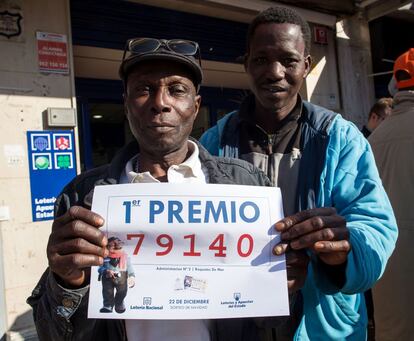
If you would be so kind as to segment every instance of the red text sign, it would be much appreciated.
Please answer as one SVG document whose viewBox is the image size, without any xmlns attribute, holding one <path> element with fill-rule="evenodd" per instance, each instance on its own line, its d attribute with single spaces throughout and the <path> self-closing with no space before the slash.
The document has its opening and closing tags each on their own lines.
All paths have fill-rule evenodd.
<svg viewBox="0 0 414 341">
<path fill-rule="evenodd" d="M 68 59 L 67 48 L 67 40 L 66 35 L 60 34 L 41 32 L 36 32 L 37 41 L 38 57 L 38 61 L 39 71 L 43 72 L 52 73 L 61 73 L 65 74 L 69 73 Z"/>
</svg>

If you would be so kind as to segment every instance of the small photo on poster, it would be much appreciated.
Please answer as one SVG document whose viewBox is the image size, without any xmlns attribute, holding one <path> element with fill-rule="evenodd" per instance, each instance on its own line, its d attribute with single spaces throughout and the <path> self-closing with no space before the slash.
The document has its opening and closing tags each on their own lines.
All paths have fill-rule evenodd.
<svg viewBox="0 0 414 341">
<path fill-rule="evenodd" d="M 98 268 L 98 279 L 102 284 L 102 297 L 103 301 L 101 309 L 98 311 L 101 313 L 112 313 L 114 311 L 119 314 L 125 313 L 126 306 L 124 301 L 129 289 L 135 286 L 135 277 L 133 268 L 128 255 L 123 249 L 124 244 L 120 238 L 116 237 L 110 237 L 108 240 L 107 248 L 109 252 L 108 256 L 104 258 L 104 264 Z"/>
</svg>

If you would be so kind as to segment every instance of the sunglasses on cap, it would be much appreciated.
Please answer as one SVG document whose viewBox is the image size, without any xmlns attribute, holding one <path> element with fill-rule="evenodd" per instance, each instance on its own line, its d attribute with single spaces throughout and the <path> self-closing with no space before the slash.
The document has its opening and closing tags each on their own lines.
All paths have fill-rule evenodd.
<svg viewBox="0 0 414 341">
<path fill-rule="evenodd" d="M 129 53 L 128 57 L 132 55 L 137 55 L 155 52 L 159 50 L 168 50 L 177 54 L 192 57 L 198 56 L 199 65 L 201 66 L 201 59 L 199 46 L 197 42 L 186 40 L 178 39 L 164 40 L 166 39 L 144 38 L 133 38 L 128 40 L 125 47 L 123 56 L 122 61 L 126 58 L 128 51 Z"/>
</svg>

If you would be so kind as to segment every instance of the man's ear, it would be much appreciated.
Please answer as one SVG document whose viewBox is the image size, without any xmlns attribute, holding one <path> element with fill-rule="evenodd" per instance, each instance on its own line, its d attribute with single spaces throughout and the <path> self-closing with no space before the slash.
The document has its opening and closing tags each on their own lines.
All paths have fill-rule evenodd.
<svg viewBox="0 0 414 341">
<path fill-rule="evenodd" d="M 195 120 L 199 112 L 201 105 L 201 95 L 196 95 L 195 98 L 195 105 L 194 120 Z"/>
<path fill-rule="evenodd" d="M 305 66 L 305 71 L 303 77 L 304 78 L 306 78 L 309 73 L 311 69 L 312 63 L 312 59 L 311 55 L 307 55 L 304 60 Z"/>
<path fill-rule="evenodd" d="M 122 96 L 123 98 L 124 113 L 127 118 L 128 116 L 128 108 L 126 100 L 127 98 L 127 94 L 124 92 Z"/>
<path fill-rule="evenodd" d="M 382 117 L 375 112 L 372 112 L 372 117 L 374 120 L 375 121 L 380 121 Z"/>
</svg>

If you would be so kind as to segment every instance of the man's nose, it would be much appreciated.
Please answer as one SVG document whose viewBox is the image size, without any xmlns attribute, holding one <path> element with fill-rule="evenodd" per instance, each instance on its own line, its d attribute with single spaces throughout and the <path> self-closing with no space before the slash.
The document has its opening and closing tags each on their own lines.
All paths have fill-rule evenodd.
<svg viewBox="0 0 414 341">
<path fill-rule="evenodd" d="M 280 62 L 276 61 L 274 62 L 269 64 L 266 75 L 267 77 L 268 78 L 272 80 L 280 80 L 284 78 L 286 69 Z"/>
<path fill-rule="evenodd" d="M 169 112 L 171 109 L 170 97 L 168 93 L 168 90 L 164 88 L 158 88 L 154 93 L 153 97 L 152 106 L 152 110 L 154 113 Z"/>
</svg>

